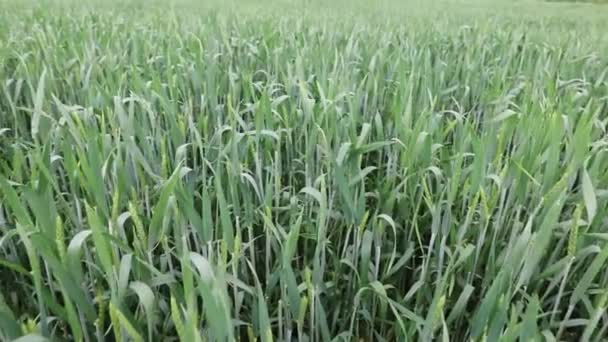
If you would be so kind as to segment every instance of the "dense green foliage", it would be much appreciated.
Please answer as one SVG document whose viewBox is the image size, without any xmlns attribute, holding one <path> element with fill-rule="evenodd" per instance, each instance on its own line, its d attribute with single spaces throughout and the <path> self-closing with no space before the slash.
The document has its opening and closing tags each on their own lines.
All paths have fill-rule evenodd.
<svg viewBox="0 0 608 342">
<path fill-rule="evenodd" d="M 481 5 L 412 5 L 391 10 L 390 1 L 371 9 L 358 2 L 348 11 L 309 2 L 285 1 L 273 5 L 199 6 L 185 2 L 145 7 L 143 3 L 38 9 L 5 5 L 0 25 L 0 340 L 47 338 L 83 341 L 165 340 L 214 341 L 240 339 L 244 341 L 417 340 L 576 340 L 601 341 L 608 336 L 608 60 L 602 17 L 593 8 L 530 3 L 496 4 L 502 15 Z"/>
</svg>

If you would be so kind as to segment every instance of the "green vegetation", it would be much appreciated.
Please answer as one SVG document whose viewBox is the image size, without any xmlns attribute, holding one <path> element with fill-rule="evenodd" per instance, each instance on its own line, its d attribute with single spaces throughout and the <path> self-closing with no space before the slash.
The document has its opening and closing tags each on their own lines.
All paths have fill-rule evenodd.
<svg viewBox="0 0 608 342">
<path fill-rule="evenodd" d="M 196 5 L 189 1 L 117 4 L 71 5 L 65 0 L 57 5 L 3 4 L 0 29 L 0 340 L 153 341 L 265 341 L 466 341 L 604 341 L 608 333 L 608 39 L 605 30 L 606 15 L 592 5 L 529 3 L 408 2 L 384 1 L 374 5 L 340 2 L 322 6 L 320 1 L 277 1 Z"/>
</svg>

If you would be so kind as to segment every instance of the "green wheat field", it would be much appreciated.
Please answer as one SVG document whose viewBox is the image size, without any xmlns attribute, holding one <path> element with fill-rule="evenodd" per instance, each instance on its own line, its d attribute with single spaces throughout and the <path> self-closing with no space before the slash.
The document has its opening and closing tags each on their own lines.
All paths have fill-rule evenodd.
<svg viewBox="0 0 608 342">
<path fill-rule="evenodd" d="M 0 341 L 588 341 L 608 341 L 608 6 L 586 3 L 486 0 L 328 1 L 314 0 L 0 1 Z"/>
</svg>

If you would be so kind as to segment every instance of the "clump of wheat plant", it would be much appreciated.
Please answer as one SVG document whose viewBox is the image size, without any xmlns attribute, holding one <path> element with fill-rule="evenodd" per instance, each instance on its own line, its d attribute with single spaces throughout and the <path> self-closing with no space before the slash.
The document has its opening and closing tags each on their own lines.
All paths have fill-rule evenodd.
<svg viewBox="0 0 608 342">
<path fill-rule="evenodd" d="M 604 32 L 597 16 L 567 18 L 549 4 L 514 3 L 512 11 L 490 17 L 484 8 L 471 9 L 471 16 L 457 4 L 443 4 L 451 12 L 438 18 L 408 14 L 407 6 L 389 14 L 393 2 L 383 1 L 376 7 L 359 2 L 346 12 L 315 2 L 282 1 L 268 6 L 255 3 L 200 6 L 189 2 L 69 5 L 67 0 L 44 9 L 31 4 L 7 6 L 0 20 L 0 340 L 151 341 L 352 341 L 513 341 L 604 340 L 608 335 L 608 63 Z M 519 7 L 548 10 L 539 18 L 516 14 Z"/>
</svg>

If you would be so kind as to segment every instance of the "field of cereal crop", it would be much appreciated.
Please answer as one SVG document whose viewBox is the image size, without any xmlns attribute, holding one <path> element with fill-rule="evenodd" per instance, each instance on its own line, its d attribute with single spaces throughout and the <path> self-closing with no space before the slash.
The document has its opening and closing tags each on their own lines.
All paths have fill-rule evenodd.
<svg viewBox="0 0 608 342">
<path fill-rule="evenodd" d="M 406 1 L 234 0 L 199 3 L 192 0 L 150 1 L 1 1 L 0 6 L 0 340 L 5 341 L 510 341 L 606 341 L 608 329 L 608 7 L 594 4 L 465 0 Z"/>
</svg>

